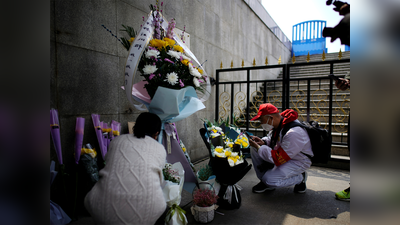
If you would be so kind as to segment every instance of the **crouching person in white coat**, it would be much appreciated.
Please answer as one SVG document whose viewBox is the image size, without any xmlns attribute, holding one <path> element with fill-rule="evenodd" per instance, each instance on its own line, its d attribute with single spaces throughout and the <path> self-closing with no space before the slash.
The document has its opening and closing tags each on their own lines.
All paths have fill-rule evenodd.
<svg viewBox="0 0 400 225">
<path fill-rule="evenodd" d="M 280 114 L 278 109 L 270 103 L 260 104 L 258 114 L 250 121 L 259 120 L 263 129 L 269 132 L 267 137 L 261 138 L 254 136 L 250 137 L 254 140 L 249 139 L 251 147 L 251 156 L 256 174 L 261 181 L 251 189 L 255 193 L 262 193 L 268 190 L 273 190 L 279 187 L 285 187 L 294 185 L 294 192 L 299 193 L 305 193 L 306 189 L 307 172 L 306 171 L 311 165 L 311 159 L 306 155 L 313 156 L 310 139 L 306 131 L 301 127 L 291 127 L 283 137 L 281 132 L 285 125 L 293 121 L 297 120 L 298 116 L 297 112 L 290 109 L 286 110 Z"/>
</svg>

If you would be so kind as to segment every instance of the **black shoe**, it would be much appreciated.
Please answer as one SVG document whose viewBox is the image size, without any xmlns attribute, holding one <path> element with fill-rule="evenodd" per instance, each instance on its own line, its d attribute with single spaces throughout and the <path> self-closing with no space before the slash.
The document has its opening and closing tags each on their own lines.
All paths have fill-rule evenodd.
<svg viewBox="0 0 400 225">
<path fill-rule="evenodd" d="M 305 193 L 307 188 L 306 186 L 306 182 L 308 177 L 308 173 L 307 172 L 303 172 L 302 175 L 303 175 L 303 179 L 301 183 L 296 185 L 295 184 L 294 191 L 296 193 Z"/>
<path fill-rule="evenodd" d="M 266 191 L 275 190 L 275 188 L 268 187 L 268 186 L 261 181 L 259 183 L 252 188 L 252 191 L 255 193 L 262 193 Z"/>
</svg>

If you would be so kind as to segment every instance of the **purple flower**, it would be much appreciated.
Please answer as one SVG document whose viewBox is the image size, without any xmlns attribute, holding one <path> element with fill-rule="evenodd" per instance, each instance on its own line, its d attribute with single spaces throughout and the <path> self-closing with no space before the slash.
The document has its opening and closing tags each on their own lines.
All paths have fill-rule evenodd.
<svg viewBox="0 0 400 225">
<path fill-rule="evenodd" d="M 198 79 L 199 83 L 203 83 L 204 82 L 200 79 Z"/>
<path fill-rule="evenodd" d="M 161 6 L 163 6 L 163 2 L 161 2 Z"/>
<path fill-rule="evenodd" d="M 149 45 L 149 49 L 152 50 L 156 50 L 158 49 L 150 46 Z"/>
<path fill-rule="evenodd" d="M 180 87 L 184 87 L 185 86 L 181 79 L 179 79 L 179 81 Z"/>
<path fill-rule="evenodd" d="M 157 74 L 159 75 L 160 78 L 161 76 L 161 74 Z"/>
<path fill-rule="evenodd" d="M 175 63 L 167 58 L 165 58 L 164 61 L 169 62 L 173 64 Z"/>
<path fill-rule="evenodd" d="M 150 80 L 151 80 L 156 76 L 154 74 L 150 74 L 149 79 Z"/>
<path fill-rule="evenodd" d="M 156 65 L 156 62 L 153 62 L 153 65 Z"/>
</svg>

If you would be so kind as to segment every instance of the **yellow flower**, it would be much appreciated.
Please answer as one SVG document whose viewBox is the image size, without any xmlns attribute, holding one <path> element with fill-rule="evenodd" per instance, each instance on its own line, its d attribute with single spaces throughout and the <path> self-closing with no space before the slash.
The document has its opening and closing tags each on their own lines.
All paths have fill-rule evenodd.
<svg viewBox="0 0 400 225">
<path fill-rule="evenodd" d="M 229 142 L 228 147 L 232 148 L 234 146 L 232 145 L 234 144 L 230 143 Z"/>
<path fill-rule="evenodd" d="M 216 129 L 212 129 L 213 133 L 217 133 L 217 130 Z"/>
<path fill-rule="evenodd" d="M 231 154 L 231 152 L 229 151 L 225 151 L 225 154 L 228 158 Z"/>
<path fill-rule="evenodd" d="M 175 41 L 171 39 L 165 37 L 163 40 L 164 41 L 170 46 L 171 46 L 171 47 L 175 45 Z"/>
<path fill-rule="evenodd" d="M 133 37 L 131 37 L 129 41 L 131 45 L 132 43 L 133 42 L 135 38 Z"/>
<path fill-rule="evenodd" d="M 183 152 L 186 152 L 186 148 L 184 147 L 182 148 Z"/>
<path fill-rule="evenodd" d="M 184 51 L 182 47 L 178 45 L 175 45 L 173 46 L 174 50 L 181 52 L 183 52 Z"/>
<path fill-rule="evenodd" d="M 160 50 L 165 47 L 168 46 L 168 43 L 162 40 L 157 39 L 154 39 L 150 40 L 150 46 L 158 48 Z"/>
<path fill-rule="evenodd" d="M 182 63 L 183 64 L 187 66 L 188 66 L 189 62 L 189 61 L 185 59 L 181 61 Z"/>
<path fill-rule="evenodd" d="M 242 146 L 245 148 L 249 147 L 248 146 L 248 143 L 247 142 L 243 142 Z"/>
<path fill-rule="evenodd" d="M 227 159 L 231 159 L 235 164 L 237 160 L 237 157 L 230 157 Z"/>
<path fill-rule="evenodd" d="M 198 69 L 199 73 L 202 74 L 203 74 L 203 70 L 202 69 Z"/>
<path fill-rule="evenodd" d="M 222 153 L 223 152 L 223 148 L 222 147 L 219 147 L 215 148 L 215 151 L 219 153 Z"/>
</svg>

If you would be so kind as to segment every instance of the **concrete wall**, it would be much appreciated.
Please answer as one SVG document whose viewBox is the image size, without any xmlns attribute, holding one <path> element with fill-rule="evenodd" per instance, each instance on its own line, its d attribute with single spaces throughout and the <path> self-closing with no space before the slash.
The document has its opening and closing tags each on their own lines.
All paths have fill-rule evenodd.
<svg viewBox="0 0 400 225">
<path fill-rule="evenodd" d="M 118 41 L 100 26 L 104 25 L 118 35 L 122 35 L 121 24 L 129 25 L 139 30 L 143 16 L 147 18 L 150 3 L 155 4 L 156 1 L 134 0 L 52 0 L 51 5 L 51 37 L 50 48 L 51 52 L 50 107 L 58 109 L 60 118 L 61 135 L 64 161 L 67 166 L 73 163 L 74 131 L 76 117 L 86 118 L 84 143 L 90 143 L 99 150 L 90 114 L 95 113 L 100 114 L 100 120 L 108 122 L 115 120 L 122 124 L 122 133 L 128 133 L 127 121 L 135 121 L 140 112 L 135 110 L 129 103 L 121 87 L 124 80 L 124 68 L 127 52 Z M 239 67 L 243 58 L 245 66 L 250 66 L 255 58 L 258 65 L 262 65 L 268 56 L 269 64 L 276 64 L 280 55 L 284 64 L 290 57 L 290 51 L 282 43 L 248 6 L 243 0 L 164 0 L 163 13 L 167 19 L 175 18 L 179 29 L 186 27 L 186 32 L 190 34 L 190 48 L 200 62 L 207 60 L 204 67 L 209 76 L 215 77 L 215 70 L 220 68 L 221 60 L 225 68 L 229 67 L 232 59 L 235 67 Z M 215 115 L 215 87 L 209 100 L 205 104 L 207 108 L 177 123 L 177 127 L 180 137 L 184 142 L 193 161 L 201 159 L 209 155 L 201 139 L 198 131 L 202 126 L 201 118 L 214 119 Z M 277 77 L 277 72 L 256 72 L 253 77 L 260 78 L 273 78 Z M 229 79 L 241 79 L 242 74 L 233 73 Z M 56 160 L 52 143 L 51 159 Z"/>
</svg>

